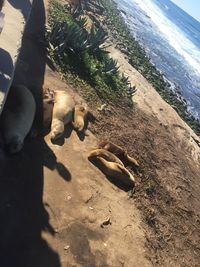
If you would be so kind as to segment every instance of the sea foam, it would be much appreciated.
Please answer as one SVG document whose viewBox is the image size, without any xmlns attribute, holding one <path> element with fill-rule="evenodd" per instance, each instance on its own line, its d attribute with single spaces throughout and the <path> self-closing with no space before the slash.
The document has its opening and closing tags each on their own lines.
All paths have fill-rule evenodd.
<svg viewBox="0 0 200 267">
<path fill-rule="evenodd" d="M 168 41 L 171 46 L 185 59 L 194 70 L 198 76 L 200 73 L 200 52 L 199 48 L 194 45 L 184 34 L 175 24 L 168 19 L 159 7 L 150 0 L 130 0 L 128 1 L 133 2 L 139 5 L 141 9 L 145 12 L 156 25 L 161 33 L 163 34 Z"/>
</svg>

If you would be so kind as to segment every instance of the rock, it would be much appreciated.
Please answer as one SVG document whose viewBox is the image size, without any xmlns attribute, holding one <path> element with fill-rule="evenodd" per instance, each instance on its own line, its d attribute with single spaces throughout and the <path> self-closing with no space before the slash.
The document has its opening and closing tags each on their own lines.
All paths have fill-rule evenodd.
<svg viewBox="0 0 200 267">
<path fill-rule="evenodd" d="M 64 247 L 64 250 L 67 250 L 71 247 L 68 245 Z"/>
<path fill-rule="evenodd" d="M 68 202 L 69 201 L 73 198 L 69 195 L 67 197 Z"/>
</svg>

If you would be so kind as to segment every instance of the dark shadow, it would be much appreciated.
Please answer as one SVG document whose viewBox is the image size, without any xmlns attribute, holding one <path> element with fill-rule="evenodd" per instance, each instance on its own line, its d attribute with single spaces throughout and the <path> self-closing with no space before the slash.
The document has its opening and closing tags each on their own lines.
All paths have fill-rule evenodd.
<svg viewBox="0 0 200 267">
<path fill-rule="evenodd" d="M 64 137 L 66 139 L 70 138 L 71 134 L 73 130 L 73 128 L 71 124 L 69 124 L 65 126 L 65 130 Z"/>
<path fill-rule="evenodd" d="M 60 146 L 63 146 L 65 142 L 65 139 L 68 139 L 70 137 L 73 130 L 73 128 L 71 124 L 67 124 L 66 126 L 65 124 L 65 129 L 64 133 L 61 137 L 54 141 L 52 141 L 52 143 Z"/>
<path fill-rule="evenodd" d="M 82 132 L 76 131 L 78 137 L 80 141 L 84 141 L 86 135 L 85 132 Z"/>
<path fill-rule="evenodd" d="M 87 116 L 87 121 L 93 123 L 95 123 L 97 119 L 89 110 Z"/>
<path fill-rule="evenodd" d="M 120 189 L 126 192 L 127 192 L 133 189 L 133 187 L 131 186 L 126 185 L 117 179 L 114 178 L 107 175 L 102 171 L 101 170 L 100 165 L 99 167 L 98 161 L 97 161 L 94 159 L 89 159 L 89 161 L 103 173 L 110 182 Z"/>
<path fill-rule="evenodd" d="M 128 192 L 134 188 L 130 186 L 128 186 L 124 184 L 118 180 L 112 177 L 110 177 L 106 175 L 105 175 L 108 180 L 117 187 L 122 190 L 126 192 Z"/>
<path fill-rule="evenodd" d="M 44 179 L 43 168 L 44 164 L 49 168 L 57 168 L 59 172 L 65 180 L 69 180 L 70 175 L 56 159 L 44 141 L 42 133 L 43 122 L 42 113 L 42 93 L 41 89 L 44 81 L 45 65 L 46 60 L 45 49 L 38 45 L 38 41 L 28 37 L 33 34 L 44 37 L 45 13 L 44 4 L 42 0 L 34 0 L 32 9 L 22 42 L 22 46 L 14 78 L 13 84 L 25 84 L 32 92 L 37 104 L 37 110 L 35 124 L 38 130 L 38 136 L 30 141 L 27 139 L 21 152 L 13 156 L 0 157 L 0 256 L 0 266 L 5 267 L 61 267 L 59 256 L 49 245 L 44 239 L 41 231 L 45 231 L 52 235 L 56 234 L 49 222 L 49 216 L 43 202 L 43 193 Z M 29 1 L 18 0 L 14 1 L 8 0 L 12 5 L 19 9 L 23 9 L 23 4 L 28 7 Z M 45 158 L 47 148 L 52 159 Z"/>
<path fill-rule="evenodd" d="M 57 170 L 58 174 L 66 181 L 71 181 L 71 175 L 70 173 L 64 165 L 60 162 L 58 162 L 56 157 L 54 153 L 46 143 L 47 142 L 43 141 L 43 148 L 44 158 L 43 156 L 44 161 L 43 162 L 44 166 L 45 166 L 51 170 Z"/>
<path fill-rule="evenodd" d="M 52 60 L 48 57 L 47 56 L 47 60 L 46 63 L 52 71 L 55 71 L 53 72 L 57 71 L 57 69 L 55 65 Z"/>
<path fill-rule="evenodd" d="M 58 162 L 57 162 L 56 166 L 56 170 L 57 170 L 60 176 L 64 178 L 64 180 L 69 182 L 71 179 L 71 175 L 69 171 L 67 171 L 65 167 L 62 163 Z"/>
<path fill-rule="evenodd" d="M 43 99 L 43 132 L 44 136 L 45 136 L 49 134 L 51 130 L 51 126 L 53 111 L 53 105 L 55 105 L 51 102 L 47 101 Z"/>
<path fill-rule="evenodd" d="M 0 59 L 1 57 L 0 64 L 0 86 L 1 84 L 0 91 L 4 92 L 2 93 L 7 93 L 4 90 L 8 88 L 9 88 L 9 84 L 11 83 L 11 76 L 13 69 L 13 62 L 11 57 L 9 53 L 3 49 L 1 47 L 0 49 Z"/>
<path fill-rule="evenodd" d="M 20 12 L 21 12 L 23 16 L 25 21 L 27 21 L 31 8 L 31 2 L 28 0 L 8 0 L 9 3 L 16 9 L 20 10 Z"/>
</svg>

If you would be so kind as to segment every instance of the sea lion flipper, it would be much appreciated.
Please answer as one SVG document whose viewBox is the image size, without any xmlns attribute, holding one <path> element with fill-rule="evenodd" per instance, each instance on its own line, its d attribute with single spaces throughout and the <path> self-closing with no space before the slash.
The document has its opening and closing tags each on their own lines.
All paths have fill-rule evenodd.
<svg viewBox="0 0 200 267">
<path fill-rule="evenodd" d="M 132 157 L 127 154 L 126 155 L 127 160 L 131 163 L 136 167 L 139 168 L 140 165 L 139 164 L 136 159 Z"/>
</svg>

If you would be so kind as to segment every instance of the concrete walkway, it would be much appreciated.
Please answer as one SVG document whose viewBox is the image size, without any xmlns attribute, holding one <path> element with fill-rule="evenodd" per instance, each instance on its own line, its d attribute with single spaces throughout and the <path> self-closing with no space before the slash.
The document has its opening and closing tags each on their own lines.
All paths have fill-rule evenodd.
<svg viewBox="0 0 200 267">
<path fill-rule="evenodd" d="M 32 0 L 6 0 L 2 11 L 5 15 L 5 24 L 2 32 L 0 36 L 0 59 L 1 57 L 0 66 L 0 115 L 4 104 L 6 100 L 7 95 L 14 76 L 14 73 L 16 64 L 21 46 L 22 38 L 24 31 L 25 26 L 30 14 L 32 5 Z"/>
</svg>

